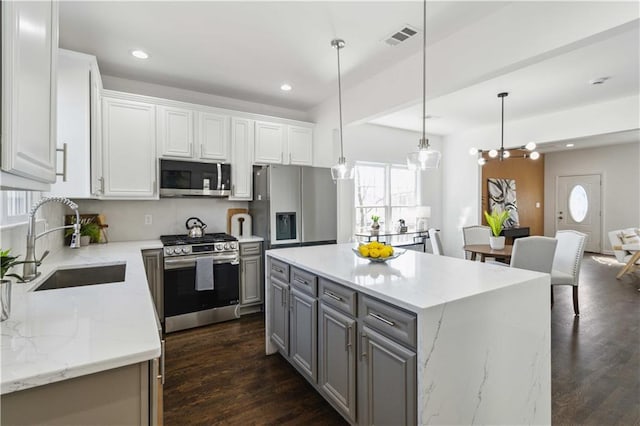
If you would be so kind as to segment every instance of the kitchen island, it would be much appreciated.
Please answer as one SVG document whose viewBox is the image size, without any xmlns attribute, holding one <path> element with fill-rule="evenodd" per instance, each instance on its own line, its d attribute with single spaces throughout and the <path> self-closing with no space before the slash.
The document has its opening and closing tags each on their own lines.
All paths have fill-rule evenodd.
<svg viewBox="0 0 640 426">
<path fill-rule="evenodd" d="M 410 251 L 384 264 L 375 264 L 353 255 L 353 244 L 267 250 L 266 333 L 266 354 L 280 353 L 352 424 L 392 423 L 421 424 L 551 424 L 550 325 L 549 275 Z"/>
<path fill-rule="evenodd" d="M 142 249 L 162 249 L 160 241 L 101 243 L 75 249 L 65 248 L 46 258 L 39 268 L 41 275 L 30 283 L 14 283 L 11 314 L 8 320 L 0 324 L 2 332 L 0 388 L 2 396 L 2 423 L 12 424 L 18 415 L 21 423 L 67 424 L 72 423 L 122 423 L 154 423 L 153 402 L 151 391 L 156 374 L 152 370 L 151 362 L 161 357 L 161 345 L 156 314 L 149 290 L 141 253 Z M 124 280 L 119 282 L 35 291 L 55 270 L 126 264 Z M 40 402 L 25 410 L 25 405 L 35 399 Z M 131 413 L 135 419 L 125 416 Z M 117 387 L 125 384 L 126 389 Z"/>
</svg>

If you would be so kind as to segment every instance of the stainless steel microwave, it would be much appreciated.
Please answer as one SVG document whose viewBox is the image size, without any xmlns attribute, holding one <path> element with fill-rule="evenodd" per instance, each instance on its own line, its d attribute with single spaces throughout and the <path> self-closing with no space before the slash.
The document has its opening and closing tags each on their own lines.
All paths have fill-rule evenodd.
<svg viewBox="0 0 640 426">
<path fill-rule="evenodd" d="M 222 197 L 229 196 L 231 188 L 231 172 L 229 164 L 217 163 L 208 163 L 168 160 L 160 159 L 160 197 L 181 197 L 188 196 Z"/>
</svg>

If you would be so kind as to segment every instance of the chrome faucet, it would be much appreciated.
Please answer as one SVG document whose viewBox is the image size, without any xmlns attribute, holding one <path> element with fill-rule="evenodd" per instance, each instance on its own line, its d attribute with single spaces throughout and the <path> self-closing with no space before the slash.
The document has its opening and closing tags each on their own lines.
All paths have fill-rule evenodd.
<svg viewBox="0 0 640 426">
<path fill-rule="evenodd" d="M 41 274 L 37 271 L 37 267 L 48 253 L 47 250 L 39 260 L 36 259 L 35 252 L 35 245 L 37 239 L 51 232 L 62 229 L 69 228 L 74 229 L 71 239 L 70 248 L 80 248 L 80 216 L 78 210 L 78 205 L 69 199 L 62 197 L 45 197 L 33 205 L 29 211 L 27 237 L 27 243 L 24 267 L 23 268 L 23 278 L 24 282 L 33 280 Z M 59 202 L 69 207 L 75 211 L 76 216 L 76 220 L 74 224 L 54 228 L 46 231 L 36 236 L 36 220 L 35 215 L 37 210 L 44 204 L 49 202 Z"/>
</svg>

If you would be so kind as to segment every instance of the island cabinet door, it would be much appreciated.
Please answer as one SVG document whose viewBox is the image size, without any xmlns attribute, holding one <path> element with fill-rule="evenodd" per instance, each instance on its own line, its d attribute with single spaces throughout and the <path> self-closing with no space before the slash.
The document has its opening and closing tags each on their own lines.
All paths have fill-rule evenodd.
<svg viewBox="0 0 640 426">
<path fill-rule="evenodd" d="M 417 424 L 416 393 L 417 382 L 416 371 L 416 353 L 374 331 L 365 325 L 360 327 L 360 359 L 358 369 L 359 378 L 358 391 L 358 400 L 359 406 L 358 417 L 360 425 L 371 425 L 392 424 L 413 425 Z"/>
<path fill-rule="evenodd" d="M 289 310 L 288 306 L 289 302 L 288 296 L 289 290 L 289 286 L 272 278 L 270 281 L 270 297 L 272 302 L 271 317 L 271 340 L 279 349 L 284 355 L 288 356 L 289 352 Z"/>
<path fill-rule="evenodd" d="M 348 316 L 337 311 L 321 302 L 319 318 L 319 370 L 318 385 L 325 397 L 349 420 L 355 423 L 356 415 L 356 321 Z"/>
<path fill-rule="evenodd" d="M 317 381 L 317 307 L 318 303 L 316 299 L 303 293 L 292 287 L 290 294 L 290 356 L 292 361 L 302 373 L 308 376 L 315 384 Z"/>
</svg>

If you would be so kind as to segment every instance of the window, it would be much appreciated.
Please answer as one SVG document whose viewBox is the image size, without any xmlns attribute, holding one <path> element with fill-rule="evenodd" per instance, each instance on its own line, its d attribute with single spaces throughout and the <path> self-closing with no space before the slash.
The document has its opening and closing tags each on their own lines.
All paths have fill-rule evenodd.
<svg viewBox="0 0 640 426">
<path fill-rule="evenodd" d="M 411 171 L 405 166 L 374 163 L 356 163 L 355 170 L 355 191 L 356 231 L 368 230 L 372 222 L 371 216 L 375 215 L 379 216 L 381 225 L 388 230 L 393 230 L 402 218 L 407 225 L 413 227 L 416 219 L 417 187 L 417 175 L 415 171 Z"/>
<path fill-rule="evenodd" d="M 26 222 L 28 218 L 28 213 L 32 203 L 32 201 L 36 199 L 33 192 L 25 191 L 1 191 L 1 220 L 0 224 L 3 226 L 17 223 Z"/>
</svg>

